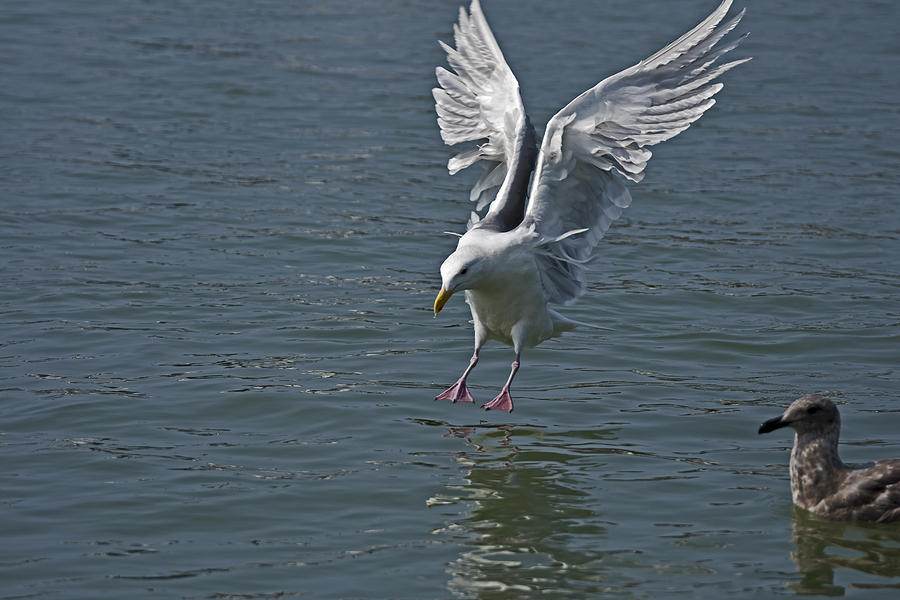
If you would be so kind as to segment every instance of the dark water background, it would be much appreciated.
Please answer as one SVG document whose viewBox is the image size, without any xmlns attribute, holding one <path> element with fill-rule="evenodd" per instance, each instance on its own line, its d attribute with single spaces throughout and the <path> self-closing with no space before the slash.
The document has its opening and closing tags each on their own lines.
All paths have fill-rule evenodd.
<svg viewBox="0 0 900 600">
<path fill-rule="evenodd" d="M 517 410 L 509 416 L 431 400 L 460 374 L 472 349 L 467 309 L 456 297 L 435 321 L 430 313 L 440 264 L 468 216 L 467 196 L 473 175 L 448 176 L 430 98 L 434 66 L 444 61 L 436 39 L 450 40 L 457 1 L 77 2 L 4 2 L 0 19 L 0 598 L 709 598 L 815 594 L 894 598 L 900 585 L 900 529 L 819 523 L 791 510 L 787 479 L 788 433 L 757 437 L 756 427 L 803 393 L 826 393 L 840 403 L 844 420 L 843 455 L 850 462 L 900 455 L 900 201 L 900 48 L 896 2 L 752 1 L 742 29 L 753 33 L 737 53 L 756 59 L 728 74 L 718 105 L 688 132 L 657 148 L 645 182 L 632 188 L 634 203 L 597 250 L 589 292 L 565 313 L 611 330 L 574 332 L 526 353 L 514 390 Z M 537 125 L 594 82 L 648 55 L 692 26 L 714 7 L 714 0 L 517 2 L 494 0 L 484 6 Z M 493 343 L 470 381 L 476 399 L 489 400 L 505 378 L 512 351 Z"/>
</svg>

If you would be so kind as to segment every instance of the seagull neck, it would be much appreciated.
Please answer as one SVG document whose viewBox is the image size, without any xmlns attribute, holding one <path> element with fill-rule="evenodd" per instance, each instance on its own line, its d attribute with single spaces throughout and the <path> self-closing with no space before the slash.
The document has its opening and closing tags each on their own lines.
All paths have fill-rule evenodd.
<svg viewBox="0 0 900 600">
<path fill-rule="evenodd" d="M 835 491 L 839 485 L 847 468 L 840 458 L 838 452 L 839 430 L 835 429 L 824 434 L 820 432 L 795 433 L 794 445 L 791 453 L 790 468 L 791 488 L 794 503 L 804 508 L 810 508 Z"/>
</svg>

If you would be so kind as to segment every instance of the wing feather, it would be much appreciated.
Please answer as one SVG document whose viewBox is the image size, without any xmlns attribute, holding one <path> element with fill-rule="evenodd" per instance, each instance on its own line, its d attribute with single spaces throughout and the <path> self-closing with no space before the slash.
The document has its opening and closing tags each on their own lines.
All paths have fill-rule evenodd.
<svg viewBox="0 0 900 600">
<path fill-rule="evenodd" d="M 858 519 L 885 522 L 900 519 L 900 459 L 887 459 L 877 461 L 872 467 L 856 470 L 851 470 L 843 483 L 840 492 L 826 500 L 829 510 L 843 509 Z"/>
<path fill-rule="evenodd" d="M 725 0 L 708 17 L 681 37 L 641 62 L 602 81 L 573 100 L 549 121 L 541 147 L 523 224 L 538 234 L 544 291 L 549 302 L 566 303 L 583 293 L 585 287 L 584 264 L 611 224 L 631 202 L 631 196 L 623 181 L 640 182 L 652 154 L 648 147 L 669 139 L 686 129 L 715 104 L 714 97 L 724 86 L 715 80 L 730 69 L 750 59 L 746 58 L 717 65 L 718 59 L 738 45 L 744 36 L 723 45 L 717 45 L 741 21 L 744 11 L 722 24 L 733 0 Z M 583 230 L 578 235 L 562 236 L 574 230 Z"/>
<path fill-rule="evenodd" d="M 495 214 L 494 224 L 500 215 L 515 223 L 503 223 L 502 228 L 510 228 L 519 224 L 524 206 L 524 185 L 515 186 L 514 193 L 501 194 L 497 207 L 493 205 L 504 182 L 515 178 L 527 180 L 527 173 L 523 174 L 523 167 L 530 173 L 536 151 L 534 132 L 525 114 L 516 78 L 507 64 L 477 0 L 473 0 L 468 13 L 461 6 L 458 23 L 454 27 L 455 48 L 440 42 L 453 73 L 442 67 L 435 69 L 439 87 L 432 89 L 442 140 L 449 145 L 465 142 L 477 142 L 476 146 L 450 158 L 447 169 L 452 174 L 482 161 L 485 170 L 472 189 L 470 196 L 478 211 L 492 203 L 490 212 Z M 517 208 L 508 205 L 518 203 Z"/>
</svg>

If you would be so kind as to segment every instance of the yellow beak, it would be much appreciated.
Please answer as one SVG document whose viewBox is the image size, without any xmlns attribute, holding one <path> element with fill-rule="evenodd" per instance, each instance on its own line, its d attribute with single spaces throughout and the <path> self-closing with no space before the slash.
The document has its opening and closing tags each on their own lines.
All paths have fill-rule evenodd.
<svg viewBox="0 0 900 600">
<path fill-rule="evenodd" d="M 452 291 L 448 291 L 442 287 L 434 302 L 434 314 L 437 315 L 446 303 L 453 293 Z"/>
</svg>

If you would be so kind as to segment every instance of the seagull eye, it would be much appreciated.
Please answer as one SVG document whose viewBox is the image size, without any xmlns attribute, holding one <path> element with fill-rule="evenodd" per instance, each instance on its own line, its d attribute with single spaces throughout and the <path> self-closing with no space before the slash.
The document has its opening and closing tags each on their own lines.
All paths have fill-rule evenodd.
<svg viewBox="0 0 900 600">
<path fill-rule="evenodd" d="M 807 409 L 807 414 L 814 414 L 818 412 L 820 410 L 819 407 L 814 406 Z"/>
<path fill-rule="evenodd" d="M 466 267 L 462 269 L 461 268 L 460 273 L 461 275 L 465 275 L 468 271 L 468 267 Z"/>
</svg>

